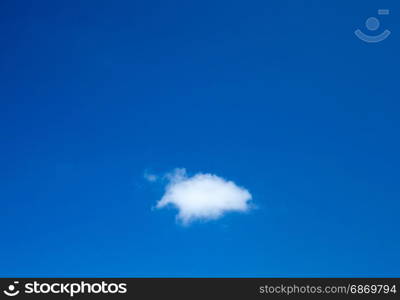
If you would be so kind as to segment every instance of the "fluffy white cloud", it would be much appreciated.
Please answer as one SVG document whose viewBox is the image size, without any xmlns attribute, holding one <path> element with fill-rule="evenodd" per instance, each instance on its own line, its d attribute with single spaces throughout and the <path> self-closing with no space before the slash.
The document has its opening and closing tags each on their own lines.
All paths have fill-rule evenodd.
<svg viewBox="0 0 400 300">
<path fill-rule="evenodd" d="M 186 169 L 177 169 L 172 173 L 167 175 L 168 183 L 166 187 L 165 193 L 162 198 L 157 204 L 156 208 L 162 208 L 169 205 L 175 206 L 179 211 L 177 217 L 182 223 L 186 224 L 196 220 L 208 220 L 220 218 L 224 213 L 232 211 L 243 212 L 249 210 L 249 202 L 252 198 L 251 194 L 245 189 L 236 185 L 234 182 L 226 180 L 213 174 L 204 174 L 200 173 L 190 177 L 186 173 Z"/>
</svg>

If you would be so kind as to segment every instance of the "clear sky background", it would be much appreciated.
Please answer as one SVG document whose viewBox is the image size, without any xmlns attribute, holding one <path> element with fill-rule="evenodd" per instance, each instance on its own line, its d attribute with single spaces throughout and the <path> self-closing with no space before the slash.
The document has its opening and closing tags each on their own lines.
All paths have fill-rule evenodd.
<svg viewBox="0 0 400 300">
<path fill-rule="evenodd" d="M 400 114 L 399 72 L 400 68 L 400 5 L 398 1 L 263 1 L 0 1 L 0 276 L 280 276 L 400 276 L 400 189 Z M 231 213 L 219 220 L 182 226 L 176 223 L 174 209 L 152 210 L 163 194 L 163 184 L 146 182 L 143 177 L 145 170 L 160 175 L 177 167 L 186 168 L 189 174 L 209 172 L 230 180 L 250 191 L 256 208 L 247 213 Z M 368 17 L 375 16 L 378 8 L 392 9 L 390 16 L 380 16 L 381 28 L 393 31 L 388 39 L 378 44 L 367 44 L 357 39 L 353 32 L 358 28 L 365 30 L 364 22 Z"/>
</svg>

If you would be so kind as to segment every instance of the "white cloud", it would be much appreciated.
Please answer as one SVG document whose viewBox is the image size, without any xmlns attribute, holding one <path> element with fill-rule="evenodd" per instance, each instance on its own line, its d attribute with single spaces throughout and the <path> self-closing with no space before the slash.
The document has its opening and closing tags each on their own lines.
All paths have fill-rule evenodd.
<svg viewBox="0 0 400 300">
<path fill-rule="evenodd" d="M 154 174 L 152 174 L 145 172 L 144 175 L 143 175 L 146 180 L 150 182 L 154 182 L 158 180 L 158 176 Z"/>
<path fill-rule="evenodd" d="M 236 185 L 234 182 L 226 180 L 213 174 L 205 174 L 199 173 L 191 177 L 188 176 L 185 169 L 177 169 L 172 173 L 168 174 L 166 177 L 169 182 L 166 187 L 165 193 L 162 198 L 156 205 L 157 208 L 164 208 L 165 206 L 172 205 L 178 209 L 177 219 L 185 225 L 195 220 L 208 220 L 217 219 L 223 216 L 227 212 L 244 212 L 249 210 L 249 202 L 252 198 L 251 194 L 245 189 Z"/>
</svg>

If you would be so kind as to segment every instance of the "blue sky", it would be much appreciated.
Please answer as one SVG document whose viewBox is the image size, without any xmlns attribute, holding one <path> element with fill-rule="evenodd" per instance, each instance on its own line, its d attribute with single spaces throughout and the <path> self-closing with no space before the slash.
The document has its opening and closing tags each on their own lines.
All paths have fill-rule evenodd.
<svg viewBox="0 0 400 300">
<path fill-rule="evenodd" d="M 259 276 L 263 277 L 370 276 L 400 276 L 399 212 L 400 126 L 399 58 L 400 6 L 398 1 L 152 1 L 143 1 L 0 1 L 0 234 L 0 276 Z M 217 220 L 182 226 L 175 221 L 175 209 L 153 210 L 165 191 L 162 184 L 146 182 L 143 177 L 145 171 L 161 175 L 176 168 L 185 168 L 189 174 L 213 173 L 250 190 L 255 208 L 248 212 L 228 214 Z M 364 21 L 380 8 L 391 9 L 390 16 L 379 16 L 381 27 L 393 31 L 389 39 L 377 44 L 367 44 L 357 39 L 353 33 L 357 28 L 364 29 Z"/>
</svg>

